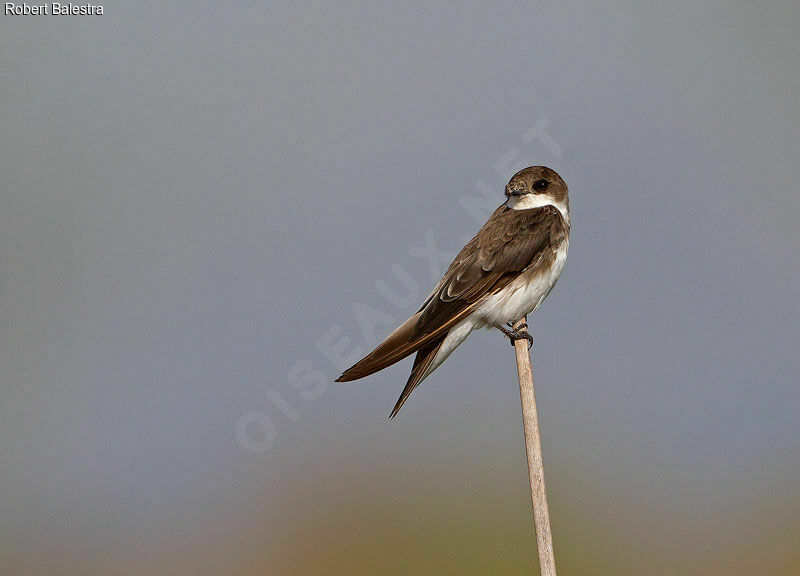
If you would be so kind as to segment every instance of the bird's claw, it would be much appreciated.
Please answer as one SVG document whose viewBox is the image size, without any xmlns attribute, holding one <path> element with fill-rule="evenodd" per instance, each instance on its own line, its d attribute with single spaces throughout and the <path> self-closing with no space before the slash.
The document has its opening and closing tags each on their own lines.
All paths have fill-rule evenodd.
<svg viewBox="0 0 800 576">
<path fill-rule="evenodd" d="M 506 329 L 501 327 L 500 329 L 510 340 L 512 347 L 514 346 L 516 341 L 519 340 L 524 339 L 528 341 L 528 351 L 533 347 L 533 336 L 527 331 L 528 323 L 522 323 L 516 330 L 512 329 Z M 508 325 L 513 328 L 513 323 Z"/>
<path fill-rule="evenodd" d="M 511 341 L 511 345 L 514 347 L 516 340 L 526 339 L 528 343 L 528 350 L 532 349 L 533 343 L 533 338 L 531 334 L 524 330 L 519 330 L 515 331 L 512 331 L 510 337 Z"/>
</svg>

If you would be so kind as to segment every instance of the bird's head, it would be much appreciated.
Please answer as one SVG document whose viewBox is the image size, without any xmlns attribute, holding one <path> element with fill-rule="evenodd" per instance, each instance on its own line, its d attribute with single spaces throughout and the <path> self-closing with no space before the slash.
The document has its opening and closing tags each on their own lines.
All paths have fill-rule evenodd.
<svg viewBox="0 0 800 576">
<path fill-rule="evenodd" d="M 543 166 L 532 166 L 519 171 L 511 178 L 505 189 L 505 194 L 511 203 L 518 204 L 541 204 L 545 203 L 556 204 L 568 204 L 568 191 L 566 183 L 554 170 Z M 528 195 L 531 199 L 525 199 Z"/>
</svg>

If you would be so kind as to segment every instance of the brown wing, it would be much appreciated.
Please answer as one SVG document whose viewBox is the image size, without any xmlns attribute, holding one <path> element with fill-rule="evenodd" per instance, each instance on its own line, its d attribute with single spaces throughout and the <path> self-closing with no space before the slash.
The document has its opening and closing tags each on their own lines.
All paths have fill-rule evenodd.
<svg viewBox="0 0 800 576">
<path fill-rule="evenodd" d="M 372 374 L 443 338 L 451 328 L 470 314 L 483 299 L 500 290 L 513 280 L 523 269 L 536 264 L 552 252 L 552 241 L 563 234 L 564 222 L 559 211 L 552 206 L 526 210 L 514 210 L 501 205 L 493 214 L 477 234 L 459 253 L 439 283 L 417 313 L 392 333 L 369 355 L 344 372 L 336 381 L 350 381 Z"/>
<path fill-rule="evenodd" d="M 560 241 L 564 228 L 564 223 L 559 211 L 553 206 L 517 211 L 501 205 L 478 233 L 459 253 L 436 288 L 419 310 L 421 314 L 416 329 L 424 334 L 434 331 L 450 317 L 458 315 L 465 309 L 472 311 L 480 301 L 502 289 L 526 268 L 538 265 L 542 259 L 551 256 L 554 241 Z"/>
</svg>

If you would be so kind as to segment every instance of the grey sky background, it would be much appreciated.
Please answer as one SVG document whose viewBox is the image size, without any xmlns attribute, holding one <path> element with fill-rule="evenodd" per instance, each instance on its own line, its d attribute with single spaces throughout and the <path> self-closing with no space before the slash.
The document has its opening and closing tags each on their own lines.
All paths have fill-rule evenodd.
<svg viewBox="0 0 800 576">
<path fill-rule="evenodd" d="M 351 557 L 363 559 L 365 574 L 387 565 L 367 534 L 408 530 L 392 552 L 407 557 L 399 573 L 428 573 L 445 539 L 469 558 L 503 553 L 503 539 L 530 526 L 523 442 L 512 350 L 499 333 L 476 333 L 414 393 L 395 422 L 385 420 L 410 371 L 410 360 L 361 382 L 332 384 L 341 369 L 319 343 L 326 339 L 366 350 L 414 311 L 436 280 L 418 250 L 429 237 L 440 251 L 455 253 L 480 225 L 463 200 L 482 197 L 481 180 L 499 194 L 516 166 L 541 163 L 557 170 L 570 186 L 573 229 L 569 259 L 560 283 L 533 319 L 534 367 L 557 552 L 621 543 L 608 566 L 658 574 L 664 562 L 687 575 L 711 554 L 748 544 L 795 560 L 778 566 L 793 574 L 800 561 L 787 542 L 752 538 L 800 529 L 800 353 L 800 223 L 799 5 L 719 2 L 705 3 L 379 3 L 105 3 L 103 17 L 0 17 L 0 367 L 0 561 L 20 573 L 356 573 Z M 254 412 L 263 416 L 245 432 L 257 444 L 275 426 L 269 450 L 251 451 L 237 437 L 237 425 Z M 379 281 L 406 295 L 398 265 L 419 294 L 398 305 L 384 297 Z M 466 526 L 486 522 L 497 537 L 467 548 Z M 326 377 L 313 393 L 291 385 L 311 370 Z M 557 145 L 523 137 L 538 121 Z M 370 309 L 380 323 L 366 332 L 357 319 Z M 303 555 L 326 557 L 318 567 L 303 566 Z"/>
</svg>

